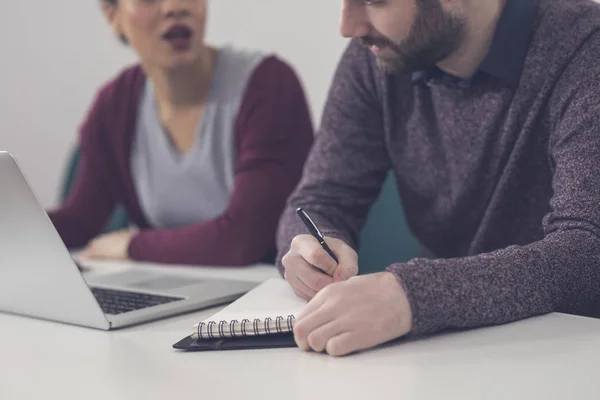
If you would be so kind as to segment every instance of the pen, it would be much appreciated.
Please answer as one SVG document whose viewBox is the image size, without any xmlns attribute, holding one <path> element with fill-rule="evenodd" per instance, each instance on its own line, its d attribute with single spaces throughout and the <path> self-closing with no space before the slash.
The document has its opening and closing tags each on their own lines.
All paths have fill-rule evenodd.
<svg viewBox="0 0 600 400">
<path fill-rule="evenodd" d="M 338 259 L 326 243 L 324 238 L 320 231 L 316 225 L 305 211 L 301 208 L 297 208 L 296 212 L 303 222 L 308 229 L 312 236 L 315 237 L 325 251 L 334 259 L 336 263 L 339 263 Z"/>
</svg>

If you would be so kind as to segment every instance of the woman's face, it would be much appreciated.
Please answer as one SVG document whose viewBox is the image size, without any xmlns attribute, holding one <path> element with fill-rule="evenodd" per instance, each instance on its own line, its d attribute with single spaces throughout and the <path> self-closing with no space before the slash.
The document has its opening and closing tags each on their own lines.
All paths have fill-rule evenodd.
<svg viewBox="0 0 600 400">
<path fill-rule="evenodd" d="M 144 65 L 167 69 L 174 69 L 194 63 L 202 56 L 205 50 L 204 41 L 205 26 L 207 10 L 206 0 L 118 0 L 115 6 L 104 2 L 104 11 L 116 34 L 124 37 L 137 53 Z"/>
</svg>

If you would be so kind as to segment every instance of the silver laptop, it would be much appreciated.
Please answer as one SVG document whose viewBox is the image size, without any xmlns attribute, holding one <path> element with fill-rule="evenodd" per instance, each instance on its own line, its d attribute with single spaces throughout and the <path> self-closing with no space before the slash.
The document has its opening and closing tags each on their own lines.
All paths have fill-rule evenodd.
<svg viewBox="0 0 600 400">
<path fill-rule="evenodd" d="M 256 283 L 232 280 L 192 278 L 174 273 L 132 270 L 111 275 L 87 278 L 80 270 L 62 241 L 45 211 L 38 201 L 15 159 L 8 152 L 0 152 L 0 312 L 4 312 L 106 330 L 119 328 L 233 301 L 254 287 Z"/>
</svg>

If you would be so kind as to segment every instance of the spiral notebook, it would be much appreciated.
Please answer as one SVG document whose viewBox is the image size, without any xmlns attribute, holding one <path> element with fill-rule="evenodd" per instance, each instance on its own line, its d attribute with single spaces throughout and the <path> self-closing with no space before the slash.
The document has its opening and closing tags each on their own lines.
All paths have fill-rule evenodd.
<svg viewBox="0 0 600 400">
<path fill-rule="evenodd" d="M 296 314 L 306 305 L 306 301 L 299 299 L 285 280 L 279 278 L 267 280 L 207 320 L 199 322 L 193 326 L 191 335 L 174 344 L 174 348 L 184 350 L 193 351 L 291 347 L 295 346 L 293 335 L 293 328 Z"/>
</svg>

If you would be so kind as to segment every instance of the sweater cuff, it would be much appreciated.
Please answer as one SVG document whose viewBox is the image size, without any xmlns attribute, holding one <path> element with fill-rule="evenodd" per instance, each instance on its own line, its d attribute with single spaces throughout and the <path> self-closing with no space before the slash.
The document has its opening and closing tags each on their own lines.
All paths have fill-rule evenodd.
<svg viewBox="0 0 600 400">
<path fill-rule="evenodd" d="M 143 252 L 143 239 L 139 231 L 131 240 L 128 247 L 127 252 L 128 252 L 128 256 L 131 260 L 138 261 L 144 261 L 142 256 Z"/>
<path fill-rule="evenodd" d="M 421 335 L 433 333 L 448 327 L 448 321 L 452 319 L 446 314 L 455 307 L 447 307 L 451 302 L 455 302 L 453 295 L 454 290 L 447 286 L 443 276 L 429 263 L 433 260 L 419 259 L 414 259 L 406 263 L 394 264 L 385 269 L 395 275 L 404 289 L 408 298 L 412 313 L 412 326 L 411 335 Z"/>
</svg>

